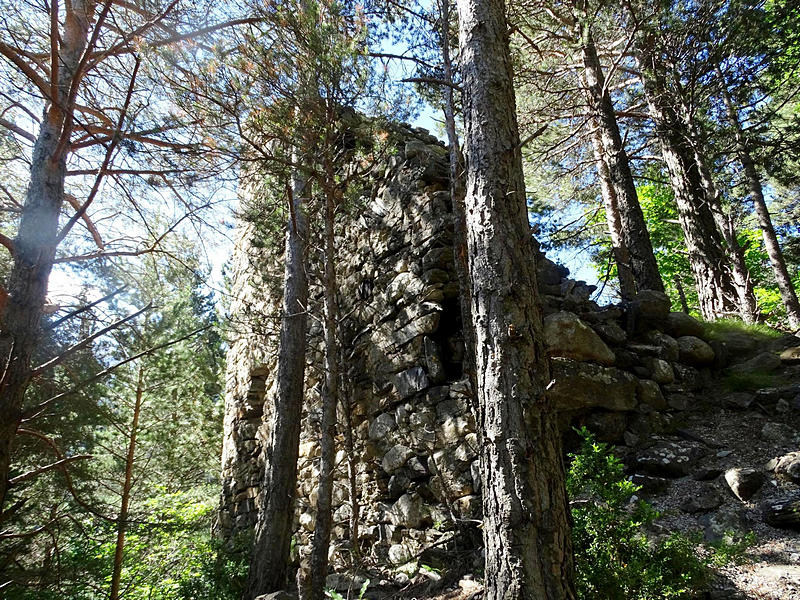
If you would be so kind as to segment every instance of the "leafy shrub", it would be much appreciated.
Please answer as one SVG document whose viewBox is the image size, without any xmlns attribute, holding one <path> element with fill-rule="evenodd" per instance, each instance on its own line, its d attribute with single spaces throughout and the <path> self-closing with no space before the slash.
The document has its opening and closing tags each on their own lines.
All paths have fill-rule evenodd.
<svg viewBox="0 0 800 600">
<path fill-rule="evenodd" d="M 717 567 L 732 564 L 740 564 L 748 561 L 746 554 L 747 549 L 755 544 L 756 538 L 753 530 L 743 534 L 732 531 L 727 531 L 723 537 L 718 541 L 710 544 L 710 564 Z"/>
<path fill-rule="evenodd" d="M 598 442 L 584 427 L 578 432 L 583 439 L 581 452 L 571 455 L 572 462 L 567 479 L 567 489 L 572 502 L 573 529 L 572 533 L 576 562 L 576 581 L 579 597 L 585 600 L 653 600 L 667 598 L 691 598 L 696 596 L 706 583 L 708 568 L 694 553 L 694 543 L 687 537 L 675 534 L 659 540 L 649 539 L 644 529 L 659 516 L 651 505 L 633 497 L 640 488 L 625 478 L 621 461 L 612 453 L 609 445 Z"/>
<path fill-rule="evenodd" d="M 240 550 L 226 551 L 217 540 L 212 539 L 196 549 L 196 561 L 190 570 L 186 570 L 182 575 L 178 583 L 178 589 L 176 597 L 182 600 L 239 600 L 243 594 L 248 569 L 247 554 Z"/>
</svg>

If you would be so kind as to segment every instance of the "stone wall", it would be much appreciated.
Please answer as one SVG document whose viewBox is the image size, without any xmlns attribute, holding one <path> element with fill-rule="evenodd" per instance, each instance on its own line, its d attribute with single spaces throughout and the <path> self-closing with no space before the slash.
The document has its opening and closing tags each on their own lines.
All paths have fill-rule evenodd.
<svg viewBox="0 0 800 600">
<path fill-rule="evenodd" d="M 359 507 L 358 549 L 377 563 L 401 566 L 457 529 L 480 518 L 478 445 L 469 386 L 462 373 L 463 344 L 457 279 L 454 271 L 451 212 L 447 187 L 447 157 L 445 149 L 425 131 L 406 129 L 401 143 L 340 232 L 339 297 L 343 319 L 341 334 L 346 359 L 344 404 L 340 407 L 335 493 L 334 564 L 347 562 L 352 542 L 350 517 L 354 504 Z M 568 270 L 541 256 L 537 266 L 545 316 L 545 334 L 553 362 L 550 392 L 556 398 L 563 426 L 586 424 L 603 439 L 637 444 L 665 426 L 671 409 L 690 403 L 707 378 L 709 368 L 724 358 L 721 345 L 715 349 L 703 340 L 703 327 L 690 316 L 669 312 L 669 300 L 662 294 L 645 292 L 626 306 L 599 307 L 590 297 L 595 287 L 570 279 Z M 258 227 L 242 224 L 234 258 L 233 332 L 228 364 L 220 530 L 229 539 L 252 528 L 263 462 L 262 449 L 273 381 L 280 292 L 280 253 L 253 243 Z M 297 509 L 297 550 L 305 553 L 313 527 L 317 476 L 320 365 L 322 360 L 318 321 L 312 319 L 306 404 L 300 455 Z M 318 291 L 309 309 L 319 315 Z M 355 478 L 355 498 L 351 497 L 349 473 Z M 348 424 L 352 435 L 352 448 L 346 443 Z"/>
</svg>

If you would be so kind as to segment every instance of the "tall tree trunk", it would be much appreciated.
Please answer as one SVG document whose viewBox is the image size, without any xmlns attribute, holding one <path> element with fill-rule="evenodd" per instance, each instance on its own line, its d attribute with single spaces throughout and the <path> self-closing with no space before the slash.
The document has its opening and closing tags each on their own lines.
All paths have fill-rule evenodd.
<svg viewBox="0 0 800 600">
<path fill-rule="evenodd" d="M 4 312 L 0 317 L 0 364 L 3 370 L 0 374 L 0 516 L 5 505 L 14 439 L 23 415 L 23 400 L 31 378 L 31 360 L 39 342 L 40 326 L 50 273 L 52 268 L 58 241 L 58 219 L 63 200 L 68 148 L 61 140 L 68 140 L 69 130 L 64 109 L 67 105 L 70 86 L 79 79 L 78 64 L 88 42 L 88 33 L 96 3 L 90 0 L 74 0 L 68 7 L 57 61 L 60 67 L 51 77 L 54 96 L 46 108 L 34 147 L 30 168 L 30 178 L 14 248 L 13 263 L 7 284 L 8 298 Z"/>
<path fill-rule="evenodd" d="M 788 320 L 792 328 L 800 328 L 800 303 L 787 268 L 785 261 L 764 196 L 760 178 L 750 151 L 749 145 L 739 119 L 739 115 L 728 90 L 726 81 L 721 69 L 717 65 L 716 70 L 721 83 L 721 88 L 729 122 L 735 135 L 738 157 L 742 166 L 754 204 L 755 211 L 762 233 L 765 245 L 772 267 L 787 313 Z"/>
<path fill-rule="evenodd" d="M 638 198 L 629 162 L 622 140 L 613 104 L 607 88 L 605 78 L 588 21 L 587 15 L 579 10 L 576 20 L 577 33 L 580 43 L 584 67 L 585 92 L 592 113 L 597 124 L 597 130 L 601 141 L 599 149 L 607 166 L 608 175 L 614 188 L 624 244 L 630 257 L 630 267 L 638 290 L 649 289 L 664 292 L 664 287 L 655 258 L 650 237 Z"/>
<path fill-rule="evenodd" d="M 307 182 L 304 176 L 295 171 L 293 177 L 285 246 L 285 268 L 283 308 L 276 379 L 278 392 L 271 400 L 272 410 L 265 414 L 271 415 L 269 423 L 269 438 L 265 453 L 265 469 L 261 492 L 261 500 L 256 527 L 245 599 L 250 600 L 260 595 L 277 591 L 286 586 L 294 513 L 301 418 L 304 388 L 307 318 L 308 284 L 306 269 L 308 227 L 303 198 Z"/>
<path fill-rule="evenodd" d="M 133 472 L 139 421 L 142 403 L 144 379 L 144 368 L 140 365 L 138 371 L 138 377 L 134 407 L 125 466 L 125 471 L 120 508 L 117 521 L 117 533 L 110 589 L 109 600 L 118 600 L 123 563 L 125 539 L 133 477 Z"/>
<path fill-rule="evenodd" d="M 745 259 L 744 251 L 739 243 L 733 219 L 724 210 L 721 198 L 715 184 L 703 150 L 703 142 L 696 122 L 685 99 L 683 88 L 680 83 L 676 82 L 674 89 L 678 99 L 676 103 L 680 118 L 687 135 L 687 139 L 692 148 L 706 200 L 712 213 L 717 227 L 725 243 L 730 262 L 730 269 L 740 316 L 745 323 L 755 323 L 758 319 L 759 313 L 752 280 Z"/>
<path fill-rule="evenodd" d="M 689 259 L 697 290 L 701 313 L 705 319 L 710 320 L 726 317 L 737 312 L 735 287 L 728 266 L 728 259 L 701 180 L 699 169 L 683 127 L 672 104 L 673 99 L 667 95 L 665 79 L 654 53 L 650 50 L 651 40 L 646 40 L 639 47 L 639 70 L 651 117 L 655 124 L 655 133 L 660 143 L 664 160 L 667 166 L 689 255 Z"/>
<path fill-rule="evenodd" d="M 740 316 L 745 323 L 753 323 L 758 320 L 759 312 L 752 279 L 748 268 L 746 264 L 744 250 L 739 243 L 737 234 L 733 220 L 730 215 L 726 214 L 703 153 L 699 149 L 699 140 L 693 136 L 695 147 L 694 153 L 703 186 L 717 227 L 721 233 L 726 245 L 731 267 L 731 273 L 738 303 L 738 309 Z"/>
<path fill-rule="evenodd" d="M 453 213 L 454 231 L 453 241 L 456 273 L 459 281 L 462 327 L 465 349 L 463 364 L 463 370 L 472 388 L 473 400 L 476 386 L 475 369 L 475 334 L 470 301 L 470 282 L 467 243 L 464 178 L 464 163 L 456 127 L 454 92 L 452 85 L 454 82 L 452 62 L 450 52 L 450 0 L 441 0 L 441 25 L 440 40 L 445 82 L 449 84 L 444 86 L 444 112 L 446 133 L 448 138 L 450 194 Z"/>
<path fill-rule="evenodd" d="M 339 365 L 340 355 L 337 334 L 338 309 L 336 297 L 337 282 L 336 277 L 336 248 L 334 228 L 336 201 L 336 190 L 329 187 L 325 191 L 323 295 L 324 303 L 324 318 L 323 329 L 325 352 L 325 371 L 322 392 L 322 416 L 320 426 L 320 448 L 319 477 L 314 535 L 312 543 L 311 564 L 311 600 L 325 600 L 325 583 L 328 572 L 328 557 L 332 524 L 332 495 L 335 453 L 336 414 L 339 392 Z M 327 186 L 333 185 L 335 175 L 332 166 L 326 163 Z"/>
<path fill-rule="evenodd" d="M 504 4 L 501 0 L 458 0 L 460 61 L 464 77 L 465 146 L 467 162 L 466 205 L 472 312 L 476 335 L 476 365 L 479 430 L 481 437 L 481 480 L 483 493 L 486 600 L 549 600 L 574 598 L 573 565 L 560 438 L 554 407 L 545 394 L 545 384 L 549 380 L 548 363 L 542 340 L 542 325 L 535 266 L 536 244 L 529 227 Z"/>
<path fill-rule="evenodd" d="M 623 300 L 631 300 L 636 293 L 636 283 L 631 268 L 630 255 L 624 241 L 622 226 L 618 205 L 616 192 L 611 179 L 607 163 L 604 158 L 604 150 L 602 144 L 602 140 L 598 127 L 595 122 L 592 140 L 597 172 L 601 188 L 601 192 L 604 202 L 605 211 L 612 247 L 612 253 L 617 269 L 620 288 L 620 295 Z"/>
<path fill-rule="evenodd" d="M 359 458 L 356 452 L 353 431 L 353 423 L 351 407 L 349 402 L 353 386 L 349 371 L 342 383 L 343 387 L 340 396 L 340 403 L 343 413 L 343 434 L 348 465 L 348 490 L 350 505 L 350 516 L 349 520 L 352 561 L 354 565 L 360 556 L 360 509 L 358 483 L 358 462 Z"/>
<path fill-rule="evenodd" d="M 688 315 L 690 311 L 687 299 L 681 278 L 679 274 L 675 273 L 673 276 L 673 282 L 676 288 L 681 306 L 682 311 Z"/>
</svg>

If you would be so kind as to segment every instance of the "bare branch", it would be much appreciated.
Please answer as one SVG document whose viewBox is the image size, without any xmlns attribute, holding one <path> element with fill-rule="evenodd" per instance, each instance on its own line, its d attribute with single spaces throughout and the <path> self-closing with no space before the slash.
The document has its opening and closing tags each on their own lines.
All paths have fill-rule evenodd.
<svg viewBox="0 0 800 600">
<path fill-rule="evenodd" d="M 45 466 L 34 469 L 13 478 L 9 479 L 8 483 L 9 487 L 13 487 L 15 485 L 35 477 L 45 472 L 55 469 L 61 469 L 63 470 L 68 463 L 78 460 L 83 460 L 93 458 L 93 455 L 77 455 L 73 456 L 67 457 Z"/>
<path fill-rule="evenodd" d="M 31 372 L 31 377 L 35 377 L 56 366 L 62 362 L 71 355 L 90 344 L 94 340 L 117 328 L 152 308 L 152 303 L 139 310 L 117 321 L 87 337 L 65 350 L 57 356 L 39 366 L 34 368 Z"/>
<path fill-rule="evenodd" d="M 34 135 L 18 126 L 12 122 L 7 120 L 3 118 L 0 118 L 0 125 L 6 128 L 20 136 L 34 143 L 35 143 L 36 139 Z"/>
<path fill-rule="evenodd" d="M 119 134 L 122 130 L 133 93 L 136 80 L 140 66 L 140 59 L 137 55 L 125 99 L 118 121 L 115 133 L 107 150 L 102 164 L 97 174 L 92 188 L 86 200 L 83 205 L 76 209 L 76 212 L 65 225 L 59 233 L 56 239 L 57 246 L 66 236 L 77 221 L 79 219 L 83 217 L 94 199 L 99 189 L 101 181 L 110 162 L 114 151 L 119 141 Z M 94 241 L 99 241 L 98 248 L 103 248 L 102 240 L 100 239 L 98 234 Z"/>
<path fill-rule="evenodd" d="M 184 341 L 212 327 L 208 325 L 195 330 L 180 338 L 163 343 L 138 353 L 115 364 L 99 372 L 70 389 L 66 391 L 51 397 L 27 412 L 23 422 L 29 422 L 42 414 L 47 407 L 56 402 L 79 391 L 87 385 L 104 377 L 122 366 L 154 352 Z"/>
<path fill-rule="evenodd" d="M 123 286 L 98 299 L 80 308 L 75 310 L 60 318 L 51 324 L 47 325 L 46 329 L 53 329 L 68 320 L 100 304 L 109 300 L 125 290 L 128 286 Z"/>
</svg>

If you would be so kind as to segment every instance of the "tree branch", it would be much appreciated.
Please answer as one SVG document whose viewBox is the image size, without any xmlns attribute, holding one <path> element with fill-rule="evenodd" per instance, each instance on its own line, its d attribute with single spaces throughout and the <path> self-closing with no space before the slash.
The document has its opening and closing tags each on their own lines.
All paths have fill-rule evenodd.
<svg viewBox="0 0 800 600">
<path fill-rule="evenodd" d="M 57 401 L 75 393 L 87 385 L 109 374 L 122 366 L 154 352 L 184 341 L 212 327 L 208 325 L 195 330 L 180 338 L 163 343 L 138 353 L 115 364 L 99 372 L 70 389 L 66 391 L 51 397 L 27 412 L 22 422 L 28 422 L 39 416 L 48 406 Z"/>
<path fill-rule="evenodd" d="M 0 117 L 0 124 L 18 135 L 34 143 L 35 143 L 36 139 L 34 135 L 18 126 L 12 122 Z"/>
<path fill-rule="evenodd" d="M 42 473 L 46 472 L 53 469 L 61 469 L 63 470 L 68 463 L 78 460 L 83 460 L 93 458 L 93 455 L 77 455 L 73 456 L 67 457 L 45 466 L 34 469 L 13 478 L 9 479 L 8 484 L 9 488 L 15 485 L 37 476 Z"/>
<path fill-rule="evenodd" d="M 46 329 L 51 330 L 68 320 L 90 309 L 99 304 L 109 300 L 123 291 L 128 288 L 126 286 L 122 286 L 103 297 L 75 310 L 60 318 L 51 324 L 47 325 Z"/>
<path fill-rule="evenodd" d="M 428 83 L 436 85 L 441 85 L 450 87 L 459 92 L 463 92 L 463 88 L 452 82 L 437 78 L 429 77 L 412 77 L 400 80 L 401 82 L 420 83 Z"/>
<path fill-rule="evenodd" d="M 94 340 L 126 323 L 152 308 L 152 302 L 143 308 L 119 320 L 87 337 L 65 350 L 57 356 L 39 366 L 34 368 L 31 372 L 31 377 L 35 377 L 40 375 L 44 372 L 58 365 L 71 355 L 80 349 L 84 348 Z"/>
</svg>

